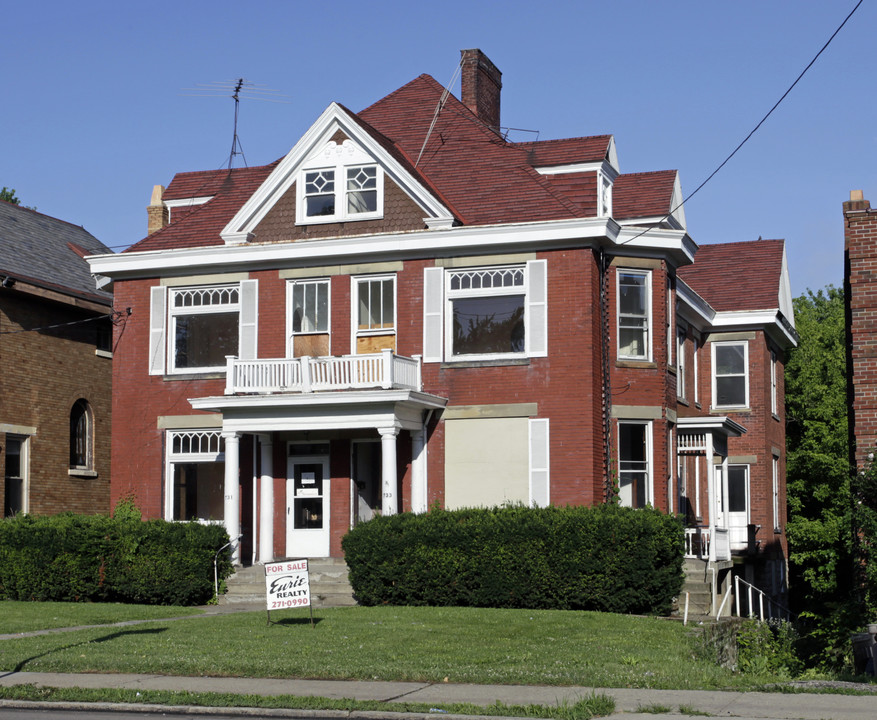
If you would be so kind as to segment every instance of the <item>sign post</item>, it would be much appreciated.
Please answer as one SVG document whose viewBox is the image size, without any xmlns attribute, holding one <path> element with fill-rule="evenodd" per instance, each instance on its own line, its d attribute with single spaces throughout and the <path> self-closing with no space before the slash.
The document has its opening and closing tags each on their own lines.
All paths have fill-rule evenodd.
<svg viewBox="0 0 877 720">
<path fill-rule="evenodd" d="M 297 559 L 265 564 L 267 615 L 267 624 L 270 624 L 270 611 L 279 609 L 309 606 L 311 625 L 314 626 L 309 584 L 308 559 Z"/>
</svg>

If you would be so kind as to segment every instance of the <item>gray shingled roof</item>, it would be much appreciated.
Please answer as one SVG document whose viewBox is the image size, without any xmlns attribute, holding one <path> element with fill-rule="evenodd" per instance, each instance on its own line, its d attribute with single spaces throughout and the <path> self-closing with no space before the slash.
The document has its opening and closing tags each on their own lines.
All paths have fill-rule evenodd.
<svg viewBox="0 0 877 720">
<path fill-rule="evenodd" d="M 112 253 L 112 251 L 83 228 L 23 207 L 0 201 L 0 276 L 9 276 L 72 295 L 102 302 L 112 302 L 112 294 L 97 289 L 87 263 L 69 244 L 77 245 L 90 255 Z"/>
</svg>

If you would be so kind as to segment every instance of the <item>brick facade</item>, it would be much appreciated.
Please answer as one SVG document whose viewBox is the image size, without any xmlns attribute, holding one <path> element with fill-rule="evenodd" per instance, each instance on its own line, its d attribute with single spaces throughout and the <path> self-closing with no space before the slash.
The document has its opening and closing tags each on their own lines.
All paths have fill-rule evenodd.
<svg viewBox="0 0 877 720">
<path fill-rule="evenodd" d="M 111 359 L 96 354 L 98 322 L 81 322 L 94 317 L 96 313 L 17 291 L 13 289 L 0 288 L 0 348 L 0 449 L 0 464 L 4 464 L 8 440 L 13 437 L 26 438 L 27 478 L 27 511 L 33 514 L 52 514 L 65 511 L 83 513 L 110 512 Z M 70 416 L 74 403 L 81 399 L 87 400 L 93 415 L 93 474 L 70 474 Z M 79 323 L 68 327 L 40 331 L 35 329 L 65 323 Z M 0 485 L 0 495 L 6 488 Z"/>
</svg>

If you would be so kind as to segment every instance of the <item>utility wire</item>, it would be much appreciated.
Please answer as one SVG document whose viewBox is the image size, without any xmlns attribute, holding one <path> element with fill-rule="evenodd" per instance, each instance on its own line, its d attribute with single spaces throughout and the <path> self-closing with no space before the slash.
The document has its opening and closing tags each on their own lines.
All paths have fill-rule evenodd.
<svg viewBox="0 0 877 720">
<path fill-rule="evenodd" d="M 676 211 L 682 207 L 708 183 L 737 153 L 760 128 L 784 100 L 827 48 L 857 10 L 864 0 L 859 0 L 847 16 L 812 59 L 774 105 L 736 147 L 707 178 L 700 183 L 695 189 L 659 221 L 649 226 L 633 237 L 618 244 L 628 243 L 640 237 L 651 230 L 657 227 L 670 218 Z"/>
<path fill-rule="evenodd" d="M 114 323 L 122 317 L 123 313 L 119 311 L 114 311 L 110 313 L 79 320 L 32 328 L 14 330 L 0 331 L 0 335 L 7 335 L 24 333 L 29 332 L 36 332 L 49 330 L 92 322 L 104 319 L 111 319 Z"/>
</svg>

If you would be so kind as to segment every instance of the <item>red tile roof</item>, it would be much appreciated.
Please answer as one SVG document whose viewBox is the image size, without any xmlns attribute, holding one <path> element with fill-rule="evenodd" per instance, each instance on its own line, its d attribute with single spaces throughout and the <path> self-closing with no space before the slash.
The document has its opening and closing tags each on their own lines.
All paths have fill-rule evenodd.
<svg viewBox="0 0 877 720">
<path fill-rule="evenodd" d="M 429 129 L 445 88 L 428 75 L 422 75 L 352 117 L 409 172 L 416 176 L 464 225 L 476 225 L 555 220 L 596 215 L 596 185 L 594 173 L 575 173 L 543 176 L 533 168 L 604 161 L 612 141 L 610 135 L 517 143 L 510 143 L 484 124 L 454 96 L 448 95 L 430 134 Z M 165 201 L 212 196 L 208 202 L 171 217 L 176 221 L 133 246 L 128 250 L 150 250 L 222 244 L 219 233 L 278 163 L 255 168 L 179 173 L 164 192 Z M 675 171 L 619 176 L 613 198 L 616 218 L 648 217 L 668 213 Z"/>
<path fill-rule="evenodd" d="M 614 181 L 612 197 L 613 216 L 618 219 L 631 219 L 666 215 L 672 210 L 671 201 L 677 172 L 672 170 L 654 172 L 625 174 L 621 175 Z"/>
<path fill-rule="evenodd" d="M 764 310 L 778 308 L 784 244 L 783 240 L 760 240 L 754 241 L 701 245 L 697 251 L 694 264 L 678 268 L 678 276 L 700 295 L 717 311 Z"/>
<path fill-rule="evenodd" d="M 213 195 L 210 201 L 194 207 L 178 222 L 173 223 L 147 237 L 129 248 L 124 252 L 221 245 L 223 241 L 219 234 L 236 213 L 264 181 L 280 160 L 269 165 L 228 170 L 178 174 L 167 189 L 171 192 L 171 197 L 165 192 L 164 199 L 176 199 Z"/>
</svg>

